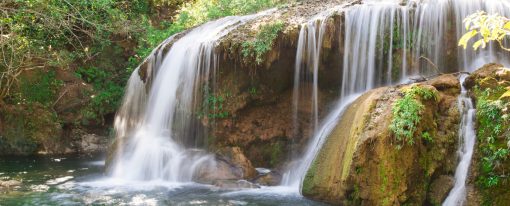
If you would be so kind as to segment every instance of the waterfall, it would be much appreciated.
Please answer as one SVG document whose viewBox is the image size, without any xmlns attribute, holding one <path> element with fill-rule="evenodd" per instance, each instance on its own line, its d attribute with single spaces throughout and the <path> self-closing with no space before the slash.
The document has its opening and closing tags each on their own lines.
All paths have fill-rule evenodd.
<svg viewBox="0 0 510 206">
<path fill-rule="evenodd" d="M 433 75 L 439 72 L 471 71 L 489 62 L 499 62 L 506 65 L 510 56 L 493 45 L 475 52 L 457 47 L 457 41 L 466 31 L 462 22 L 465 17 L 479 10 L 510 16 L 510 5 L 509 1 L 487 0 L 412 0 L 403 2 L 399 0 L 366 0 L 361 3 L 340 9 L 344 12 L 343 61 L 339 102 L 324 120 L 313 119 L 314 131 L 305 151 L 284 175 L 282 185 L 290 186 L 299 189 L 308 168 L 312 163 L 315 157 L 332 128 L 341 116 L 342 112 L 351 100 L 352 96 L 380 86 L 391 85 L 406 81 L 411 77 L 418 75 L 422 76 Z M 318 82 L 315 78 L 319 69 L 320 53 L 324 32 L 324 23 L 330 15 L 325 15 L 320 18 L 315 18 L 301 27 L 297 49 L 294 82 L 294 112 L 293 117 L 295 125 L 300 126 L 296 123 L 298 118 L 297 108 L 302 83 L 307 81 L 303 73 L 313 75 L 312 91 L 315 95 Z M 317 104 L 316 96 L 312 95 L 313 106 Z M 317 118 L 315 109 L 312 117 Z"/>
<path fill-rule="evenodd" d="M 298 135 L 297 131 L 300 126 L 298 122 L 299 115 L 298 110 L 301 95 L 308 96 L 310 91 L 309 87 L 311 87 L 311 103 L 312 101 L 311 109 L 312 113 L 310 118 L 311 126 L 311 131 L 315 133 L 319 124 L 318 109 L 318 75 L 320 52 L 325 30 L 325 22 L 326 16 L 323 15 L 314 19 L 306 24 L 302 25 L 300 30 L 296 56 L 294 80 L 293 101 L 293 115 L 294 135 Z M 307 167 L 303 166 L 305 164 L 296 164 L 297 162 L 290 166 L 293 167 L 283 175 L 282 184 L 290 187 L 298 188 L 301 181 L 301 177 L 306 173 Z M 304 156 L 301 161 L 306 161 L 309 157 Z M 301 82 L 306 82 L 306 85 L 302 85 Z M 309 145 L 316 145 L 313 143 L 309 143 Z"/>
<path fill-rule="evenodd" d="M 459 130 L 459 146 L 458 153 L 460 160 L 455 172 L 455 183 L 454 187 L 450 192 L 443 204 L 445 206 L 450 206 L 463 205 L 466 198 L 466 182 L 476 140 L 476 135 L 474 121 L 476 113 L 472 100 L 469 96 L 464 86 L 462 85 L 467 76 L 463 74 L 460 78 L 461 86 L 461 94 L 458 99 L 458 103 L 459 109 L 462 115 L 461 124 Z"/>
<path fill-rule="evenodd" d="M 178 39 L 171 37 L 161 44 L 147 59 L 144 72 L 141 68 L 136 69 L 129 81 L 123 103 L 115 120 L 115 127 L 117 138 L 117 153 L 111 173 L 112 177 L 127 180 L 159 180 L 173 182 L 187 182 L 192 181 L 196 170 L 205 167 L 214 169 L 215 161 L 214 157 L 199 149 L 193 149 L 193 143 L 190 139 L 197 138 L 196 131 L 200 129 L 193 123 L 191 115 L 195 115 L 195 110 L 200 102 L 200 89 L 207 88 L 209 76 L 217 69 L 218 57 L 214 51 L 217 40 L 245 22 L 258 16 L 268 14 L 271 10 L 257 14 L 240 17 L 236 16 L 228 17 L 210 22 L 191 30 Z M 146 80 L 140 80 L 140 73 L 145 73 Z M 191 149 L 186 146 L 191 141 Z"/>
</svg>

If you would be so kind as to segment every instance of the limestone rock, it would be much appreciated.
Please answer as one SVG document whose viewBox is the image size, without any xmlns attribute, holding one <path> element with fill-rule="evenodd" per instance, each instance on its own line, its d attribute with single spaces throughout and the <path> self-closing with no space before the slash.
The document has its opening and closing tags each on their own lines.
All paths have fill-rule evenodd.
<svg viewBox="0 0 510 206">
<path fill-rule="evenodd" d="M 254 177 L 258 174 L 257 173 L 255 169 L 252 165 L 249 159 L 247 159 L 239 147 L 230 147 L 226 148 L 222 149 L 224 150 L 220 150 L 220 154 L 225 158 L 232 164 L 233 164 L 237 166 L 242 170 L 244 179 L 249 179 Z"/>
<path fill-rule="evenodd" d="M 242 168 L 239 167 L 218 156 L 214 160 L 214 161 L 200 165 L 198 169 L 195 172 L 193 180 L 197 182 L 207 184 L 211 184 L 216 181 L 223 180 L 239 180 L 243 178 L 243 173 Z"/>
<path fill-rule="evenodd" d="M 269 186 L 276 186 L 280 184 L 282 179 L 282 175 L 280 173 L 273 171 L 271 171 L 271 172 L 263 174 L 261 174 L 252 181 L 260 185 Z"/>
<path fill-rule="evenodd" d="M 79 150 L 84 153 L 95 153 L 105 151 L 107 147 L 106 148 L 107 144 L 105 143 L 106 137 L 98 136 L 94 134 L 86 134 L 81 137 L 81 141 L 79 143 Z"/>
<path fill-rule="evenodd" d="M 395 101 L 402 97 L 402 92 L 411 86 L 386 87 L 369 91 L 360 97 L 348 107 L 327 140 L 308 171 L 304 181 L 302 193 L 307 197 L 337 205 L 424 205 L 427 201 L 427 194 L 431 192 L 428 186 L 437 181 L 437 177 L 453 173 L 456 162 L 455 157 L 457 147 L 458 131 L 460 116 L 457 106 L 457 96 L 460 92 L 460 83 L 454 75 L 443 75 L 434 79 L 414 85 L 437 91 L 439 95 L 437 100 L 419 100 L 424 106 L 420 115 L 421 120 L 417 125 L 413 145 L 404 144 L 398 150 L 397 141 L 389 128 L 393 116 L 392 109 Z M 433 139 L 429 142 L 421 137 L 424 132 L 428 132 Z"/>
<path fill-rule="evenodd" d="M 7 191 L 12 190 L 12 189 L 21 185 L 21 182 L 16 180 L 6 180 L 4 181 L 0 180 L 0 191 L 5 190 Z"/>
<path fill-rule="evenodd" d="M 213 181 L 213 185 L 214 185 L 222 189 L 235 190 L 241 189 L 245 189 L 260 188 L 260 187 L 252 183 L 245 180 L 215 180 L 217 181 Z"/>
</svg>

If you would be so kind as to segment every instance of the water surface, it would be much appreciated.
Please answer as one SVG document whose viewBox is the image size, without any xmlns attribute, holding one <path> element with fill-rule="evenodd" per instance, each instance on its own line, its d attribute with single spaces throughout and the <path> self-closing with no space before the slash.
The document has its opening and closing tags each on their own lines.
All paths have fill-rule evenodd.
<svg viewBox="0 0 510 206">
<path fill-rule="evenodd" d="M 229 190 L 207 185 L 192 183 L 174 183 L 161 181 L 137 182 L 110 178 L 104 174 L 104 162 L 102 157 L 56 156 L 58 157 L 0 157 L 0 180 L 17 180 L 22 182 L 21 186 L 16 187 L 8 191 L 0 192 L 0 205 L 140 205 L 294 205 L 323 205 L 314 201 L 308 200 L 293 192 L 292 188 L 282 187 L 266 187 L 259 189 Z"/>
</svg>

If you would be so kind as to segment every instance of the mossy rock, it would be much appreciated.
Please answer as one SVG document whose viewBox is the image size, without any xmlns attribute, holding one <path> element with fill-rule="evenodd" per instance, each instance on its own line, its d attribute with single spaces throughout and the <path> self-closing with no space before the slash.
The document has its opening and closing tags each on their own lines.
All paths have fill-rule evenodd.
<svg viewBox="0 0 510 206">
<path fill-rule="evenodd" d="M 381 88 L 367 92 L 348 107 L 337 125 L 329 136 L 309 170 L 303 183 L 302 191 L 303 195 L 312 199 L 338 205 L 421 205 L 439 201 L 447 195 L 448 189 L 430 195 L 430 186 L 437 178 L 453 174 L 456 162 L 455 153 L 457 149 L 458 131 L 460 120 L 460 114 L 457 105 L 457 96 L 460 92 L 460 84 L 456 76 L 450 75 L 443 75 L 436 79 L 418 84 L 403 86 Z M 413 96 L 423 107 L 413 135 L 414 144 L 400 144 L 389 127 L 394 116 L 392 111 L 396 101 L 403 98 L 403 94 L 417 88 L 434 91 L 434 98 L 424 98 L 419 94 Z M 424 133 L 428 133 L 428 140 L 422 137 Z M 434 196 L 434 200 L 429 199 Z"/>
<path fill-rule="evenodd" d="M 29 104 L 9 105 L 0 105 L 0 121 L 2 125 L 0 128 L 0 155 L 28 155 L 36 153 L 61 153 L 65 152 L 66 148 L 63 148 L 61 142 L 62 128 L 59 122 L 58 123 L 56 114 L 50 111 L 44 106 L 38 103 L 33 103 Z"/>
</svg>

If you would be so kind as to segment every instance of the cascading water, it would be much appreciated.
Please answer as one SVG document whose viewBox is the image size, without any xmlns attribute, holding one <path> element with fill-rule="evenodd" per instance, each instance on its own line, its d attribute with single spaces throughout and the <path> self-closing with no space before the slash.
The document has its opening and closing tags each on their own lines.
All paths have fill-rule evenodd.
<svg viewBox="0 0 510 206">
<path fill-rule="evenodd" d="M 509 1 L 484 0 L 433 0 L 425 1 L 411 0 L 404 4 L 400 1 L 394 0 L 386 0 L 380 1 L 368 0 L 345 9 L 344 50 L 340 99 L 339 104 L 345 107 L 349 96 L 383 85 L 389 85 L 404 81 L 414 75 L 431 75 L 439 72 L 470 71 L 486 63 L 495 62 L 507 63 L 506 59 L 510 59 L 508 53 L 502 52 L 496 47 L 491 45 L 485 49 L 475 52 L 458 48 L 456 42 L 466 32 L 461 20 L 479 10 L 484 10 L 490 13 L 509 15 L 510 10 Z M 294 89 L 294 107 L 296 111 L 300 85 L 300 75 L 305 71 L 311 71 L 315 79 L 319 64 L 324 22 L 329 16 L 318 19 L 314 19 L 301 28 L 298 45 Z M 298 188 L 321 146 L 331 130 L 330 126 L 336 122 L 341 114 L 342 106 L 337 106 L 335 110 L 329 114 L 315 131 L 304 154 L 300 159 L 299 164 L 294 165 L 284 176 L 282 184 Z M 317 80 L 313 79 L 313 88 L 317 88 L 316 84 Z M 298 114 L 294 111 L 294 122 Z"/>
<path fill-rule="evenodd" d="M 458 101 L 459 108 L 462 115 L 461 124 L 459 130 L 459 148 L 458 152 L 460 160 L 455 172 L 455 183 L 454 187 L 450 192 L 447 198 L 442 205 L 446 206 L 452 206 L 463 205 L 465 201 L 466 197 L 466 182 L 476 140 L 476 135 L 474 121 L 476 111 L 473 105 L 472 99 L 469 96 L 464 86 L 462 85 L 467 75 L 463 75 L 460 77 L 461 87 L 462 89 Z"/>
<path fill-rule="evenodd" d="M 139 77 L 141 67 L 135 71 L 129 81 L 123 105 L 115 119 L 118 153 L 112 169 L 112 177 L 127 180 L 160 180 L 172 182 L 191 182 L 196 170 L 202 167 L 214 167 L 214 157 L 198 149 L 188 149 L 183 145 L 196 129 L 191 121 L 197 102 L 201 101 L 197 94 L 200 89 L 208 86 L 207 81 L 210 75 L 216 68 L 218 58 L 214 51 L 217 40 L 233 29 L 247 21 L 260 15 L 264 15 L 272 11 L 268 11 L 259 14 L 239 17 L 228 17 L 207 23 L 190 31 L 175 42 L 164 56 L 164 51 L 175 38 L 171 37 L 161 45 L 148 59 L 145 73 L 147 77 L 145 84 Z"/>
<path fill-rule="evenodd" d="M 325 20 L 330 15 L 321 15 L 306 24 L 302 25 L 300 31 L 296 56 L 294 80 L 293 103 L 293 115 L 294 135 L 297 135 L 297 130 L 300 126 L 298 123 L 298 115 L 299 99 L 302 94 L 311 90 L 303 87 L 311 87 L 312 112 L 311 117 L 312 132 L 315 133 L 318 127 L 319 122 L 318 111 L 318 75 L 320 52 L 325 30 Z M 298 189 L 304 175 L 308 167 L 306 164 L 294 162 L 290 170 L 285 173 L 282 180 L 283 185 L 292 187 Z M 315 158 L 306 154 L 300 161 L 305 162 L 309 159 Z M 307 85 L 302 86 L 301 82 L 307 82 Z M 316 145 L 314 138 L 314 143 L 309 143 L 309 145 Z M 313 149 L 312 146 L 308 146 L 308 149 Z M 310 83 L 310 72 L 312 77 Z M 311 96 L 308 94 L 304 94 L 304 96 Z M 310 155 L 310 152 L 305 153 Z"/>
</svg>

